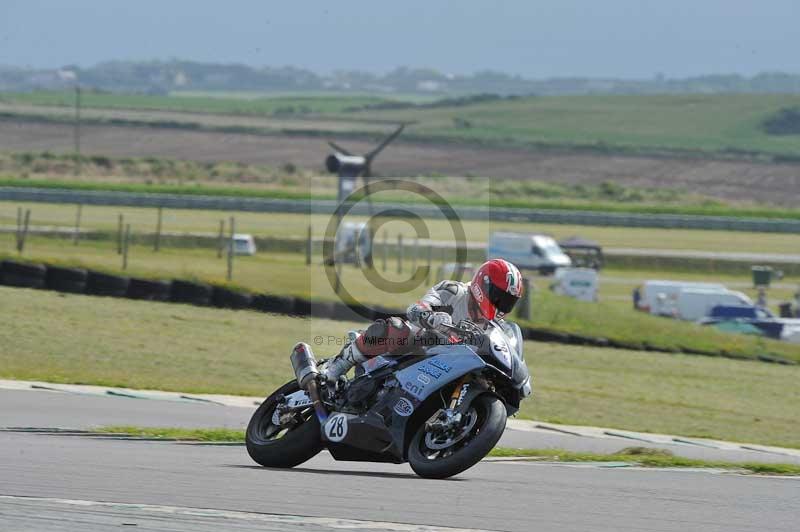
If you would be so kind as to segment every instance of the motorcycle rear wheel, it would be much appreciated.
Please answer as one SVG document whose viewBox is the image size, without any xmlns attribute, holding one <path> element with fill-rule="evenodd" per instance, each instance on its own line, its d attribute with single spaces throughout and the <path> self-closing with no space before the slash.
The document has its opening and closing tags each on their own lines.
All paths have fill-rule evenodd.
<svg viewBox="0 0 800 532">
<path fill-rule="evenodd" d="M 505 406 L 497 396 L 484 394 L 477 397 L 471 405 L 477 418 L 467 434 L 458 438 L 451 447 L 429 447 L 432 439 L 423 422 L 412 439 L 408 450 L 408 460 L 415 473 L 422 477 L 439 479 L 446 478 L 459 474 L 477 463 L 489 453 L 499 440 L 505 429 L 507 414 Z"/>
<path fill-rule="evenodd" d="M 246 431 L 246 445 L 248 453 L 253 460 L 262 466 L 278 468 L 291 468 L 308 460 L 320 452 L 322 448 L 320 424 L 311 406 L 300 413 L 302 422 L 288 429 L 282 429 L 273 423 L 273 416 L 280 397 L 299 391 L 299 384 L 293 380 L 280 388 L 264 400 L 251 418 Z"/>
</svg>

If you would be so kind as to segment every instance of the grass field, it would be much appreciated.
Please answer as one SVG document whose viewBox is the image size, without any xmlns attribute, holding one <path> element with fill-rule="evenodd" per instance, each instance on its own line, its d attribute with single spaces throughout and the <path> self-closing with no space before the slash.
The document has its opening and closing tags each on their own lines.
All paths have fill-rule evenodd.
<svg viewBox="0 0 800 532">
<path fill-rule="evenodd" d="M 792 254 L 800 251 L 800 236 L 792 234 L 641 228 L 606 227 L 465 220 L 461 222 L 469 242 L 486 242 L 491 231 L 509 231 L 549 233 L 558 239 L 579 235 L 596 241 L 604 247 L 617 248 L 667 249 Z M 250 233 L 258 237 L 305 237 L 310 224 L 314 235 L 323 236 L 331 216 L 281 213 L 259 213 L 239 212 L 235 214 L 239 232 Z M 134 232 L 151 233 L 156 229 L 157 209 L 85 205 L 82 210 L 82 227 L 87 230 L 116 231 L 119 214 L 123 214 Z M 16 224 L 17 207 L 31 210 L 31 225 L 75 227 L 76 205 L 0 201 L 0 226 Z M 230 214 L 220 211 L 165 209 L 163 213 L 163 230 L 185 232 L 216 232 L 220 219 L 227 219 Z M 382 240 L 385 229 L 391 241 L 395 241 L 399 233 L 403 233 L 407 242 L 413 237 L 414 231 L 405 221 L 397 220 L 386 224 L 378 234 L 378 240 Z M 431 219 L 425 221 L 433 240 L 453 241 L 454 236 L 448 221 Z M 366 217 L 353 216 L 347 220 L 366 221 Z"/>
<path fill-rule="evenodd" d="M 365 95 L 361 96 L 289 95 L 274 97 L 263 95 L 259 97 L 216 97 L 211 95 L 198 93 L 169 96 L 105 93 L 83 91 L 81 98 L 81 105 L 87 108 L 131 109 L 250 115 L 284 115 L 323 114 L 341 112 L 348 109 L 391 100 Z M 0 102 L 8 102 L 60 107 L 73 107 L 75 103 L 75 93 L 70 91 L 56 92 L 0 93 Z"/>
<path fill-rule="evenodd" d="M 534 295 L 532 325 L 558 331 L 610 338 L 639 345 L 646 343 L 660 348 L 674 350 L 688 348 L 717 353 L 724 351 L 732 355 L 751 358 L 770 353 L 800 362 L 800 346 L 747 336 L 724 333 L 692 324 L 650 316 L 631 309 L 627 286 L 620 290 L 618 284 L 608 284 L 614 292 L 607 297 L 601 291 L 599 304 L 585 303 L 553 295 L 547 289 L 548 278 L 533 278 L 539 289 Z M 291 253 L 260 253 L 255 256 L 237 258 L 234 265 L 233 285 L 250 290 L 296 296 L 323 301 L 335 301 L 339 299 L 325 274 L 320 257 L 316 257 L 311 266 L 305 266 L 303 254 Z M 225 285 L 226 261 L 217 258 L 214 249 L 165 249 L 155 254 L 150 247 L 133 246 L 130 251 L 127 274 L 155 278 L 194 278 Z M 67 240 L 36 237 L 30 239 L 24 257 L 45 262 L 79 265 L 115 272 L 120 271 L 122 260 L 116 252 L 114 242 L 105 241 L 83 242 L 77 247 Z M 347 267 L 342 269 L 342 285 L 360 301 L 366 304 L 404 308 L 423 294 L 433 278 L 426 284 L 423 278 L 417 285 L 394 293 L 373 286 L 358 269 Z M 399 282 L 409 277 L 412 261 L 406 260 L 404 273 L 398 273 L 393 261 L 386 272 L 380 274 L 390 281 Z M 0 235 L 0 259 L 4 250 L 12 258 L 13 235 Z M 781 294 L 789 296 L 788 286 Z"/>
<path fill-rule="evenodd" d="M 357 324 L 283 317 L 240 311 L 227 311 L 179 305 L 80 296 L 0 287 L 0 312 L 9 317 L 0 328 L 0 377 L 200 392 L 265 395 L 292 376 L 287 354 L 295 341 L 319 335 L 339 336 Z M 526 342 L 526 357 L 534 378 L 534 399 L 524 402 L 521 416 L 548 421 L 719 438 L 731 440 L 800 447 L 800 390 L 797 386 L 800 368 L 714 358 L 568 346 Z M 338 351 L 336 345 L 314 346 L 319 357 Z"/>
<path fill-rule="evenodd" d="M 392 111 L 372 111 L 363 113 L 373 118 L 415 121 L 415 134 L 445 139 L 460 139 L 492 143 L 537 143 L 568 146 L 595 146 L 599 151 L 665 149 L 685 150 L 689 152 L 758 152 L 800 155 L 800 142 L 793 136 L 769 136 L 761 130 L 761 122 L 780 108 L 800 105 L 800 95 L 611 95 L 536 97 L 486 103 L 456 108 Z M 469 123 L 469 127 L 457 127 L 456 118 Z"/>
<path fill-rule="evenodd" d="M 800 105 L 799 95 L 605 95 L 530 97 L 481 103 L 464 106 L 393 110 L 342 111 L 379 98 L 327 96 L 261 99 L 143 96 L 112 94 L 85 94 L 84 106 L 127 109 L 197 111 L 222 113 L 273 114 L 279 107 L 300 109 L 304 106 L 312 113 L 351 122 L 354 133 L 364 129 L 358 123 L 363 119 L 414 123 L 413 131 L 407 135 L 407 139 L 473 142 L 498 146 L 533 146 L 572 149 L 579 148 L 608 153 L 638 153 L 674 151 L 690 154 L 742 155 L 751 154 L 800 156 L 800 142 L 793 136 L 769 136 L 760 128 L 763 120 L 782 108 Z M 50 105 L 73 105 L 73 96 L 69 93 L 3 94 L 3 101 L 21 104 Z"/>
</svg>

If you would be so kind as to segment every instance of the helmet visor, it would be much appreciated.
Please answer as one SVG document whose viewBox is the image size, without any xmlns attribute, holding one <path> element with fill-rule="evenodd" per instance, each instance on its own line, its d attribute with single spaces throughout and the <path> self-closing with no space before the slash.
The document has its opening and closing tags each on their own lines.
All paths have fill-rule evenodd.
<svg viewBox="0 0 800 532">
<path fill-rule="evenodd" d="M 503 290 L 492 284 L 489 288 L 489 300 L 498 310 L 504 314 L 507 314 L 512 311 L 519 298 Z"/>
</svg>

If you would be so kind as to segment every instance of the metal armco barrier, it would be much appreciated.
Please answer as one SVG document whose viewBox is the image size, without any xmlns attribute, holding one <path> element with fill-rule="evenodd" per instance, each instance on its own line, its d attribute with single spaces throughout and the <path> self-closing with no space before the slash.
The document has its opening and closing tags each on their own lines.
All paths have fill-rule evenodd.
<svg viewBox="0 0 800 532">
<path fill-rule="evenodd" d="M 728 217 L 718 216 L 620 213 L 546 209 L 500 208 L 454 206 L 461 219 L 601 226 L 691 229 L 785 233 L 800 233 L 800 220 Z M 276 212 L 306 214 L 332 214 L 337 206 L 334 200 L 299 200 L 256 198 L 101 191 L 88 191 L 15 187 L 0 187 L 0 201 L 16 201 L 140 207 L 256 212 Z M 375 214 L 391 209 L 403 209 L 425 218 L 442 219 L 442 213 L 436 205 L 405 203 L 401 204 L 379 203 L 374 205 Z M 367 204 L 356 204 L 350 212 L 356 215 L 370 215 Z"/>
</svg>

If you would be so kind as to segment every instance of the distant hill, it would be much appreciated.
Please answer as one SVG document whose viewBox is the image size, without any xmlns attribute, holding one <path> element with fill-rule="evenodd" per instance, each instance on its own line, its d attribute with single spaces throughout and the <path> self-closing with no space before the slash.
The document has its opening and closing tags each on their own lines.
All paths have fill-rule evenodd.
<svg viewBox="0 0 800 532">
<path fill-rule="evenodd" d="M 60 90 L 77 85 L 103 91 L 151 94 L 165 94 L 176 91 L 326 92 L 429 95 L 439 97 L 486 93 L 500 95 L 654 94 L 717 93 L 800 93 L 800 75 L 777 72 L 763 73 L 750 77 L 738 75 L 711 75 L 672 80 L 659 75 L 651 79 L 633 80 L 585 78 L 559 78 L 535 80 L 493 71 L 484 71 L 464 76 L 447 74 L 431 69 L 401 67 L 383 75 L 358 71 L 339 71 L 329 75 L 323 75 L 295 67 L 268 67 L 258 68 L 237 64 L 218 64 L 174 60 L 141 62 L 123 61 L 104 62 L 88 68 L 68 65 L 61 68 L 47 70 L 0 66 L 0 91 Z"/>
</svg>

